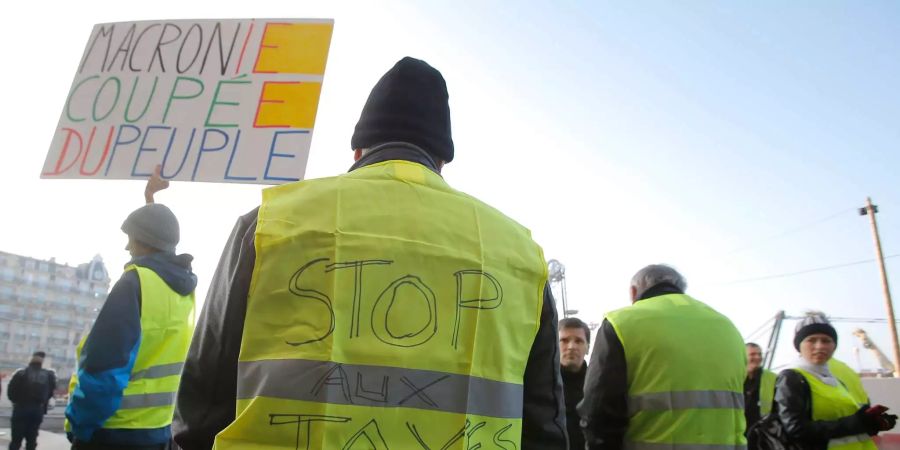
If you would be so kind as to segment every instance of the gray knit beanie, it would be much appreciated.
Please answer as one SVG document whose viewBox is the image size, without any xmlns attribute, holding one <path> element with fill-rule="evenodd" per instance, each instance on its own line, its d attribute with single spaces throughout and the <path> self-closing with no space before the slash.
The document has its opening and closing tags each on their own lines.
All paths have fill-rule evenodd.
<svg viewBox="0 0 900 450">
<path fill-rule="evenodd" d="M 806 317 L 799 322 L 795 328 L 794 346 L 799 352 L 800 343 L 807 337 L 814 334 L 824 334 L 830 336 L 837 344 L 837 333 L 824 314 L 817 312 L 809 312 Z"/>
<path fill-rule="evenodd" d="M 164 252 L 174 253 L 180 238 L 179 225 L 176 217 L 168 207 L 157 203 L 151 203 L 137 209 L 128 216 L 120 228 L 131 238 L 144 244 Z"/>
</svg>

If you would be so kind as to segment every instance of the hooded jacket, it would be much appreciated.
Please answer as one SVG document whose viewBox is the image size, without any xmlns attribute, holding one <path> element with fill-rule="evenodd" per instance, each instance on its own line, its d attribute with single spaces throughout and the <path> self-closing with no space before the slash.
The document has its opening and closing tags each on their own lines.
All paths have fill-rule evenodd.
<svg viewBox="0 0 900 450">
<path fill-rule="evenodd" d="M 254 243 L 258 208 L 239 218 L 227 243 L 211 283 L 203 310 L 200 316 L 184 368 L 176 401 L 176 411 L 173 426 L 175 441 L 183 450 L 210 449 L 217 434 L 235 420 L 238 362 L 250 281 L 256 258 Z M 524 376 L 524 397 L 521 450 L 549 449 L 562 450 L 567 448 L 566 420 L 560 369 L 556 311 L 551 291 L 545 285 L 539 329 L 530 352 Z M 435 161 L 423 150 L 411 144 L 391 143 L 369 153 L 354 164 L 350 170 L 389 160 L 403 160 L 415 162 L 437 172 Z"/>
<path fill-rule="evenodd" d="M 83 392 L 84 396 L 72 396 L 66 410 L 66 416 L 72 427 L 72 438 L 93 444 L 120 445 L 148 445 L 168 443 L 171 438 L 170 426 L 153 429 L 103 429 L 103 425 L 117 410 L 129 381 L 141 341 L 141 289 L 137 272 L 130 270 L 125 272 L 112 288 L 83 346 L 78 363 L 78 388 Z M 136 258 L 128 263 L 152 270 L 163 279 L 171 289 L 181 295 L 188 295 L 196 288 L 197 278 L 191 269 L 192 256 L 187 254 L 177 255 L 161 252 Z"/>
</svg>

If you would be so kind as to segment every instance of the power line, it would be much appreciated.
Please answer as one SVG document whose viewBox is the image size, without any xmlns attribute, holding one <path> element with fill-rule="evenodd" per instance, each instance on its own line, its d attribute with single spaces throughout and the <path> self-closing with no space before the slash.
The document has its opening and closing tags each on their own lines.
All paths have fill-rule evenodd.
<svg viewBox="0 0 900 450">
<path fill-rule="evenodd" d="M 745 341 L 752 341 L 754 337 L 755 337 L 764 331 L 769 331 L 774 324 L 772 322 L 776 321 L 776 317 L 774 317 L 769 319 L 765 322 L 759 327 L 755 330 L 746 336 Z"/>
<path fill-rule="evenodd" d="M 841 317 L 837 317 L 827 316 L 829 322 L 838 322 L 861 323 L 870 323 L 874 324 L 885 323 L 889 323 L 888 319 L 880 318 L 857 318 Z M 785 320 L 802 320 L 807 316 L 785 316 Z M 900 323 L 900 320 L 896 320 L 897 323 Z"/>
<path fill-rule="evenodd" d="M 758 277 L 743 279 L 722 283 L 719 285 L 730 285 L 747 283 L 752 282 L 763 281 L 772 279 L 789 277 L 816 272 L 836 269 L 873 262 L 877 259 L 868 259 L 859 261 L 822 267 L 800 271 Z M 894 254 L 890 255 L 886 255 L 883 259 L 888 259 L 900 256 L 900 254 Z"/>
<path fill-rule="evenodd" d="M 840 217 L 848 213 L 857 211 L 857 208 L 849 208 L 834 213 L 825 217 L 789 229 L 757 240 L 745 245 L 731 250 L 725 253 L 723 256 L 728 256 L 743 252 L 764 243 L 792 234 L 799 232 L 820 224 Z"/>
</svg>

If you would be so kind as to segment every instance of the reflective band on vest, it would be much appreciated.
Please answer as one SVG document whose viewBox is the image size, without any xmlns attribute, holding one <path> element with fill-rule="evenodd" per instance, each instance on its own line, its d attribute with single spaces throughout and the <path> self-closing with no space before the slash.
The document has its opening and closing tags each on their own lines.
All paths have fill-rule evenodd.
<svg viewBox="0 0 900 450">
<path fill-rule="evenodd" d="M 493 417 L 516 418 L 521 417 L 523 404 L 523 388 L 521 384 L 507 383 L 464 375 L 395 367 L 337 364 L 329 362 L 305 360 L 240 361 L 237 399 L 250 399 L 260 396 L 306 401 L 376 407 L 396 406 L 409 407 L 462 414 L 466 413 Z M 351 397 L 334 397 L 322 382 L 333 374 L 336 378 L 346 378 L 348 382 L 363 378 L 377 380 L 373 384 L 377 392 L 366 392 L 360 384 Z M 296 389 L 296 385 L 312 386 L 312 390 Z"/>
<path fill-rule="evenodd" d="M 122 398 L 120 406 L 120 410 L 130 409 L 154 407 L 174 405 L 175 392 L 163 392 L 165 393 L 160 393 L 136 395 L 127 395 Z"/>
<path fill-rule="evenodd" d="M 476 448 L 521 449 L 524 370 L 538 329 L 547 274 L 542 251 L 532 240 L 529 231 L 482 202 L 450 188 L 439 175 L 417 163 L 388 160 L 336 177 L 287 184 L 265 190 L 257 219 L 255 239 L 256 259 L 249 290 L 239 360 L 235 420 L 215 437 L 214 449 L 388 449 L 427 448 L 449 450 Z"/>
<path fill-rule="evenodd" d="M 624 441 L 625 448 L 644 449 L 733 449 L 745 447 L 744 430 L 743 384 L 746 374 L 745 352 L 742 338 L 732 323 L 725 317 L 703 303 L 683 294 L 669 294 L 638 301 L 631 306 L 609 313 L 606 318 L 620 339 L 625 353 L 628 388 L 628 405 L 629 419 Z"/>
<path fill-rule="evenodd" d="M 832 386 L 820 380 L 817 376 L 799 368 L 795 368 L 794 370 L 802 375 L 807 381 L 810 388 L 812 407 L 812 420 L 819 420 L 834 421 L 855 414 L 859 407 L 846 387 L 839 382 L 836 386 Z M 855 435 L 828 440 L 828 450 L 878 450 L 870 437 L 866 435 Z"/>
<path fill-rule="evenodd" d="M 695 409 L 742 409 L 744 405 L 743 394 L 729 391 L 683 391 L 681 392 L 669 392 L 651 393 L 629 396 L 628 401 L 628 409 L 630 416 L 640 411 L 660 410 Z"/>
<path fill-rule="evenodd" d="M 729 445 L 707 444 L 686 444 L 664 443 L 638 442 L 627 442 L 622 446 L 626 450 L 747 450 L 747 445 Z"/>
<path fill-rule="evenodd" d="M 839 438 L 829 440 L 829 448 L 833 448 L 833 446 L 840 446 L 848 444 L 857 444 L 861 443 L 872 442 L 871 437 L 866 434 L 860 434 L 856 435 Z"/>
<path fill-rule="evenodd" d="M 760 415 L 764 416 L 770 413 L 772 408 L 772 404 L 774 399 L 775 384 L 777 376 L 769 370 L 763 369 L 761 372 L 761 377 L 759 391 L 759 399 Z"/>
<path fill-rule="evenodd" d="M 152 379 L 153 378 L 161 378 L 174 375 L 180 375 L 184 365 L 183 361 L 177 363 L 165 364 L 156 366 L 140 371 L 132 373 L 130 380 L 132 381 L 144 378 Z"/>
<path fill-rule="evenodd" d="M 119 409 L 102 426 L 107 429 L 147 429 L 160 428 L 171 424 L 174 411 L 174 399 L 180 380 L 180 376 L 193 332 L 194 293 L 183 296 L 172 290 L 164 280 L 151 270 L 140 266 L 131 265 L 125 268 L 137 272 L 141 288 L 141 333 L 140 344 L 129 381 L 124 391 Z M 70 392 L 74 391 L 77 379 L 74 374 Z M 84 339 L 75 353 L 80 357 Z"/>
</svg>

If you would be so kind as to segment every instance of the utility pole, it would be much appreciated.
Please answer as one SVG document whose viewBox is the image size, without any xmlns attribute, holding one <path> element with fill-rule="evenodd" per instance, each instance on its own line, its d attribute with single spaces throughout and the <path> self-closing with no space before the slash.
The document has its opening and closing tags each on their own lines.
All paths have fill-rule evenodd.
<svg viewBox="0 0 900 450">
<path fill-rule="evenodd" d="M 894 376 L 900 378 L 900 341 L 898 341 L 898 337 L 890 290 L 887 277 L 877 224 L 875 215 L 878 212 L 877 205 L 872 205 L 871 198 L 867 197 L 866 206 L 859 209 L 859 214 L 869 216 L 874 238 L 876 253 L 881 277 L 883 292 L 886 304 L 888 323 L 892 341 L 893 353 Z"/>
</svg>

